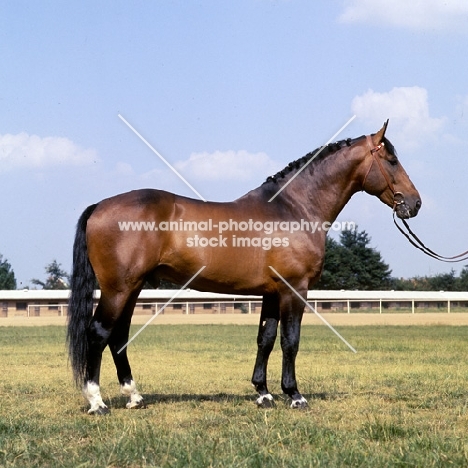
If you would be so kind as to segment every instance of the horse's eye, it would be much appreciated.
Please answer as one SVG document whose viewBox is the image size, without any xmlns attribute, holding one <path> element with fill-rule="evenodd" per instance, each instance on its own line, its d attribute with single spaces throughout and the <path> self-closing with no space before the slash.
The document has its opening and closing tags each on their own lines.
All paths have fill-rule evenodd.
<svg viewBox="0 0 468 468">
<path fill-rule="evenodd" d="M 398 161 L 397 159 L 393 159 L 388 162 L 393 166 L 397 166 L 398 165 Z"/>
</svg>

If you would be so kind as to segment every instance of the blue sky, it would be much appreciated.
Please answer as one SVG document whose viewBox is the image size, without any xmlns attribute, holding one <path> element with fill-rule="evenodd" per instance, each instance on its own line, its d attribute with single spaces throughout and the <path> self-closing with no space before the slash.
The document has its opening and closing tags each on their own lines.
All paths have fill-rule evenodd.
<svg viewBox="0 0 468 468">
<path fill-rule="evenodd" d="M 357 116 L 338 138 L 352 137 L 376 132 L 386 118 L 391 118 L 387 134 L 399 153 L 400 159 L 422 196 L 423 207 L 411 225 L 431 248 L 449 256 L 468 249 L 467 164 L 468 116 L 468 3 L 464 0 L 441 1 L 363 0 L 312 2 L 304 0 L 162 1 L 152 2 L 1 2 L 0 7 L 0 176 L 2 207 L 0 214 L 0 253 L 11 262 L 21 288 L 30 285 L 31 278 L 45 278 L 44 267 L 55 258 L 68 271 L 71 267 L 71 250 L 76 222 L 83 208 L 113 194 L 144 187 L 159 188 L 190 196 L 195 196 L 117 116 L 122 115 L 209 200 L 230 201 L 262 183 L 267 176 L 327 141 L 353 114 Z M 338 219 L 354 221 L 371 235 L 373 247 L 379 250 L 397 278 L 448 272 L 452 266 L 428 258 L 408 244 L 392 224 L 391 210 L 369 195 L 356 194 Z"/>
</svg>

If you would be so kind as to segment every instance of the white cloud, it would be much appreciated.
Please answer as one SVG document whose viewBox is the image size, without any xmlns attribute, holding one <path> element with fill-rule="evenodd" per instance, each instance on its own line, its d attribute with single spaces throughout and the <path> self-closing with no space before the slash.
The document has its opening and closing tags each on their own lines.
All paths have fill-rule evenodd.
<svg viewBox="0 0 468 468">
<path fill-rule="evenodd" d="M 390 125 L 393 141 L 409 149 L 419 146 L 425 139 L 435 135 L 442 129 L 445 119 L 430 117 L 428 99 L 426 88 L 416 87 L 396 87 L 388 92 L 380 93 L 370 90 L 363 94 L 354 98 L 351 105 L 353 113 L 368 125 L 377 130 L 388 117 L 390 120 Z"/>
<path fill-rule="evenodd" d="M 63 137 L 40 137 L 36 135 L 30 135 L 23 132 L 15 135 L 10 134 L 0 135 L 0 172 L 14 169 L 23 168 L 29 169 L 34 168 L 42 168 L 47 166 L 68 165 L 82 165 L 89 164 L 97 160 L 97 155 L 95 150 L 91 149 L 82 149 L 70 140 Z"/>
<path fill-rule="evenodd" d="M 133 176 L 136 174 L 135 173 L 132 167 L 129 163 L 123 162 L 118 162 L 115 167 L 114 172 L 115 175 L 122 176 Z"/>
<path fill-rule="evenodd" d="M 468 18 L 468 2 L 464 0 L 346 0 L 344 12 L 339 16 L 339 21 L 346 23 L 367 23 L 375 25 L 384 24 L 416 30 L 442 30 L 466 32 L 466 25 Z"/>
<path fill-rule="evenodd" d="M 267 154 L 262 152 L 256 153 L 250 153 L 244 150 L 236 151 L 231 150 L 229 151 L 216 151 L 212 153 L 204 152 L 191 154 L 188 160 L 179 162 L 175 164 L 176 169 L 180 171 L 194 179 L 210 181 L 220 181 L 227 180 L 248 181 L 259 178 L 257 176 L 265 177 L 280 169 L 278 164 L 269 158 Z"/>
</svg>

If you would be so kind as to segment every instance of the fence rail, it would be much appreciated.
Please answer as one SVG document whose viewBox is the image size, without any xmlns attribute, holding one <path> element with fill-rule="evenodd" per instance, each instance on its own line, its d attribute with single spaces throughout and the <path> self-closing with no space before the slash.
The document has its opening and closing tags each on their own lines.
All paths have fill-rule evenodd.
<svg viewBox="0 0 468 468">
<path fill-rule="evenodd" d="M 391 313 L 421 313 L 442 312 L 453 313 L 468 312 L 468 301 L 461 301 L 439 300 L 435 301 L 407 300 L 400 301 L 374 300 L 367 301 L 359 300 L 313 300 L 308 303 L 320 313 L 372 313 L 376 314 Z M 135 315 L 178 314 L 259 314 L 261 310 L 261 301 L 231 301 L 227 302 L 215 301 L 196 302 L 190 301 L 175 301 L 168 304 L 164 302 L 137 302 L 134 313 Z M 68 307 L 66 303 L 58 304 L 33 303 L 19 309 L 7 310 L 1 316 L 25 316 L 29 317 L 52 316 L 67 316 Z M 304 313 L 313 313 L 306 308 Z"/>
</svg>

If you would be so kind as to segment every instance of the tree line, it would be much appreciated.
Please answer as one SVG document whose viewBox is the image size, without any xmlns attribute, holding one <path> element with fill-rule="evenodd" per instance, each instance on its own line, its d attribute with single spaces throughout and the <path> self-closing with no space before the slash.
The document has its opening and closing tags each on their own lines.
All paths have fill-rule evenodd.
<svg viewBox="0 0 468 468">
<path fill-rule="evenodd" d="M 328 237 L 326 241 L 326 252 L 322 276 L 312 289 L 333 290 L 396 290 L 419 291 L 468 291 L 468 265 L 464 267 L 458 276 L 453 269 L 448 273 L 443 273 L 430 276 L 418 276 L 407 279 L 392 277 L 392 272 L 388 264 L 384 262 L 380 253 L 370 246 L 371 238 L 364 230 L 360 231 L 357 228 L 353 230 L 342 231 L 338 240 Z M 46 280 L 32 279 L 31 283 L 44 289 L 68 289 L 70 275 L 61 268 L 61 264 L 54 260 L 45 267 L 46 275 Z M 0 253 L 0 289 L 16 289 L 17 285 L 15 275 L 10 263 Z M 179 289 L 180 286 L 162 280 L 160 287 L 166 289 Z"/>
<path fill-rule="evenodd" d="M 352 231 L 343 231 L 338 242 L 332 238 L 326 239 L 326 252 L 324 266 L 321 279 L 314 285 L 314 289 L 337 290 L 395 290 L 418 291 L 468 291 L 468 265 L 464 266 L 458 277 L 453 269 L 448 273 L 442 273 L 431 276 L 417 276 L 407 279 L 393 277 L 389 265 L 384 262 L 380 253 L 370 246 L 371 239 L 367 233 L 356 229 Z"/>
</svg>

